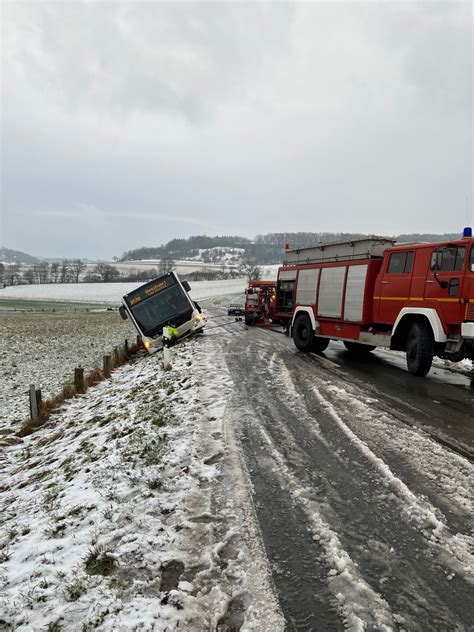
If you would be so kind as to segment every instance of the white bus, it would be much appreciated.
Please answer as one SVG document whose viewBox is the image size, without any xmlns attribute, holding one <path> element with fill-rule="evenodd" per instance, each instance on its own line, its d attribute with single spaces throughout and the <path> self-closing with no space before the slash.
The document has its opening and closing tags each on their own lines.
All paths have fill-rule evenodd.
<svg viewBox="0 0 474 632">
<path fill-rule="evenodd" d="M 203 331 L 204 324 L 199 306 L 189 297 L 190 286 L 187 281 L 181 281 L 174 271 L 150 281 L 124 296 L 119 311 L 122 318 L 131 320 L 139 334 L 145 347 L 150 354 L 163 347 L 162 336 L 164 327 L 171 326 L 178 330 L 178 339 Z"/>
</svg>

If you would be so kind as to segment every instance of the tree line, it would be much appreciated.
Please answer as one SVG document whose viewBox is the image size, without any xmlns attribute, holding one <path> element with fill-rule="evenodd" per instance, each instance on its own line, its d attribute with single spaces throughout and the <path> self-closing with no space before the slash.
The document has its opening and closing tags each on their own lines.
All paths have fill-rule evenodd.
<svg viewBox="0 0 474 632">
<path fill-rule="evenodd" d="M 43 262 L 33 265 L 24 270 L 18 263 L 7 265 L 0 262 L 0 285 L 63 283 L 136 282 L 144 282 L 170 272 L 175 266 L 175 262 L 169 257 L 159 262 L 156 268 L 151 268 L 147 270 L 131 270 L 127 273 L 123 273 L 109 263 L 99 263 L 85 273 L 87 266 L 82 260 L 78 259 L 51 263 Z M 229 274 L 223 269 L 219 271 L 201 272 L 191 273 L 190 277 L 194 280 L 207 280 L 233 277 L 237 273 Z"/>
<path fill-rule="evenodd" d="M 5 265 L 0 262 L 0 282 L 7 285 L 24 284 L 66 283 L 78 283 L 81 275 L 87 266 L 82 260 L 78 259 L 70 260 L 66 259 L 59 262 L 47 263 L 49 262 L 41 262 L 28 267 L 24 271 L 19 264 Z"/>
<path fill-rule="evenodd" d="M 122 276 L 118 270 L 108 263 L 99 263 L 92 269 L 85 273 L 88 265 L 80 259 L 65 259 L 59 262 L 42 262 L 34 264 L 23 270 L 21 265 L 17 263 L 6 265 L 0 262 L 0 284 L 8 285 L 29 284 L 66 283 L 93 282 L 110 282 L 120 280 L 135 280 L 135 278 L 130 279 L 126 276 Z M 146 271 L 145 275 L 150 274 Z M 131 277 L 139 276 L 139 274 Z"/>
</svg>

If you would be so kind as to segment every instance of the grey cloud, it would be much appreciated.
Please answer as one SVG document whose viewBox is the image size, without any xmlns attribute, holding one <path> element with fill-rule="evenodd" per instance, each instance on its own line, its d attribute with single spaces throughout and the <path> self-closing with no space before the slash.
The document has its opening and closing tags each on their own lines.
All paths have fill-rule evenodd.
<svg viewBox="0 0 474 632">
<path fill-rule="evenodd" d="M 4 244 L 38 254 L 111 256 L 133 247 L 200 232 L 252 235 L 269 231 L 302 230 L 332 230 L 376 232 L 453 231 L 465 221 L 465 197 L 472 188 L 472 36 L 471 9 L 462 3 L 115 3 L 9 3 L 3 21 L 2 215 Z"/>
<path fill-rule="evenodd" d="M 121 117 L 131 112 L 163 110 L 173 114 L 180 113 L 193 123 L 205 122 L 211 117 L 219 101 L 240 96 L 242 85 L 266 57 L 276 59 L 284 51 L 292 10 L 290 5 L 271 6 L 256 3 L 240 5 L 212 3 L 92 3 L 73 2 L 8 5 L 7 17 L 15 26 L 20 36 L 10 39 L 7 70 L 26 72 L 37 88 L 72 108 L 85 107 L 98 108 Z"/>
</svg>

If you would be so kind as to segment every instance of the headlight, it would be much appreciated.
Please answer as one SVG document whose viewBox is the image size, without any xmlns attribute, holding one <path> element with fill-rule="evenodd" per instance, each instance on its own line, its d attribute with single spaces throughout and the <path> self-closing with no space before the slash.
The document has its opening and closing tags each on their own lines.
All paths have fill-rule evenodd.
<svg viewBox="0 0 474 632">
<path fill-rule="evenodd" d="M 151 347 L 151 342 L 147 340 L 144 343 L 145 348 L 148 349 Z"/>
<path fill-rule="evenodd" d="M 195 320 L 197 321 L 201 321 L 202 319 L 202 315 L 198 313 L 198 314 L 195 315 Z"/>
</svg>

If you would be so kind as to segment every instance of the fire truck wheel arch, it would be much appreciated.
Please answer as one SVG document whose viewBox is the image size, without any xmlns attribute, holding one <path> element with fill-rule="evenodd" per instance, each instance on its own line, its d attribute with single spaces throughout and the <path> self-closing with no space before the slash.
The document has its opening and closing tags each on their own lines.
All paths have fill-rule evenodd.
<svg viewBox="0 0 474 632">
<path fill-rule="evenodd" d="M 427 308 L 403 308 L 400 312 L 394 324 L 392 332 L 392 337 L 395 336 L 397 330 L 404 317 L 410 317 L 411 320 L 415 316 L 421 316 L 427 319 L 431 327 L 435 342 L 440 343 L 446 343 L 447 339 L 444 329 L 438 314 L 435 309 Z"/>
<path fill-rule="evenodd" d="M 313 329 L 316 333 L 317 329 L 317 323 L 315 319 L 314 314 L 312 309 L 307 307 L 297 307 L 294 313 L 291 325 L 292 330 L 293 329 L 294 323 L 297 316 L 303 313 L 307 315 L 310 319 Z"/>
</svg>

